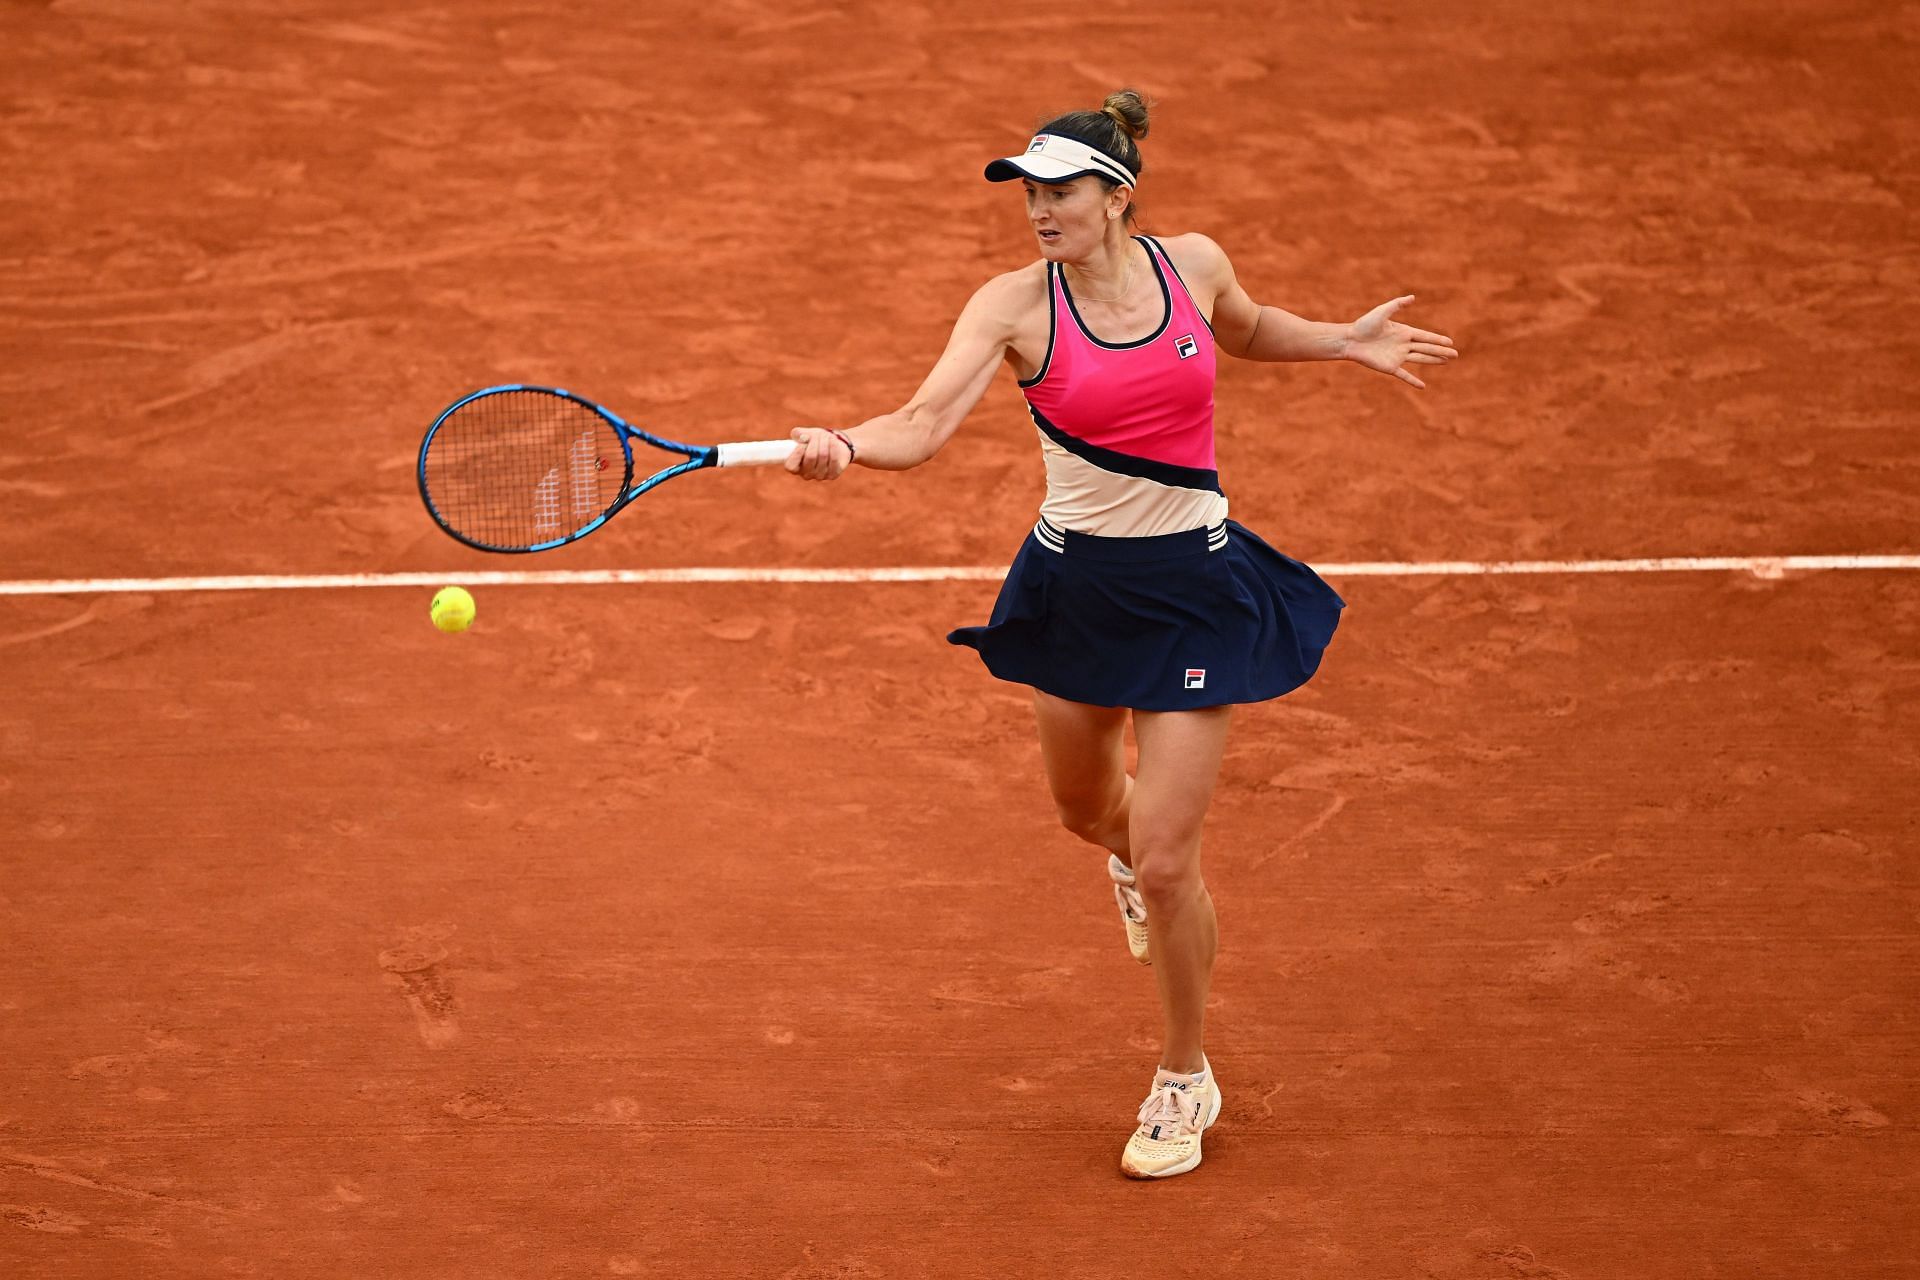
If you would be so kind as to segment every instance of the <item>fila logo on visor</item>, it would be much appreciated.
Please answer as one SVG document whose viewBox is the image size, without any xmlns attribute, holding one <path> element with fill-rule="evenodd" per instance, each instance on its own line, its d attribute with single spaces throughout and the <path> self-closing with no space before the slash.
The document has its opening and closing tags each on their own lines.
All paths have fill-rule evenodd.
<svg viewBox="0 0 1920 1280">
<path fill-rule="evenodd" d="M 1027 149 L 1027 153 L 1042 151 L 1045 147 L 1049 140 L 1050 135 L 1035 135 Z"/>
<path fill-rule="evenodd" d="M 1180 359 L 1189 358 L 1197 354 L 1197 345 L 1193 334 L 1189 333 L 1176 339 L 1175 347 Z"/>
<path fill-rule="evenodd" d="M 1185 689 L 1201 689 L 1205 687 L 1206 669 L 1189 668 L 1185 670 L 1184 685 Z"/>
</svg>

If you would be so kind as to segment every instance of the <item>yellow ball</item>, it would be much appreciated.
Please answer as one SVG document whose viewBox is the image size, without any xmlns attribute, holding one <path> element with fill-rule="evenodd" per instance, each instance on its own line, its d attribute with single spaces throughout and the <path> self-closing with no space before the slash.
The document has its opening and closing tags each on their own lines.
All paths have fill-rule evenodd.
<svg viewBox="0 0 1920 1280">
<path fill-rule="evenodd" d="M 434 625 L 442 631 L 452 633 L 464 631 L 471 625 L 475 616 L 475 603 L 471 595 L 464 589 L 458 586 L 446 586 L 434 596 L 430 608 L 430 615 Z"/>
</svg>

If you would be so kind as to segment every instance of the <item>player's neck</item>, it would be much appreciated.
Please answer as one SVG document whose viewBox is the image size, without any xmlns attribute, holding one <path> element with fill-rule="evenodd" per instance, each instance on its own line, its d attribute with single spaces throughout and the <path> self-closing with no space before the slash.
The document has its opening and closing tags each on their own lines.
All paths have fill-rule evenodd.
<svg viewBox="0 0 1920 1280">
<path fill-rule="evenodd" d="M 1068 281 L 1079 301 L 1117 302 L 1126 295 L 1137 281 L 1143 264 L 1137 261 L 1137 249 L 1129 235 L 1122 231 L 1108 236 L 1099 248 L 1085 259 L 1065 264 L 1069 274 Z"/>
</svg>

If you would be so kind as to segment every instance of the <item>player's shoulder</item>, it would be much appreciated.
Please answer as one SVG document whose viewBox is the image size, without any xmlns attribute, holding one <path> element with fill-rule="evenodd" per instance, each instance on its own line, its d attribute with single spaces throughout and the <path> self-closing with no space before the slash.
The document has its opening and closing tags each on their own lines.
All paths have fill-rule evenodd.
<svg viewBox="0 0 1920 1280">
<path fill-rule="evenodd" d="M 1037 261 L 1020 268 L 994 276 L 978 287 L 966 309 L 982 318 L 1010 328 L 1020 323 L 1035 308 L 1045 305 L 1048 288 L 1048 278 L 1045 261 Z"/>
<path fill-rule="evenodd" d="M 1155 237 L 1184 279 L 1195 280 L 1210 280 L 1231 272 L 1231 265 L 1224 250 L 1213 239 L 1202 233 L 1190 232 L 1177 235 Z"/>
<path fill-rule="evenodd" d="M 1021 303 L 1045 299 L 1049 285 L 1047 263 L 1043 260 L 1037 260 L 1022 267 L 994 276 L 981 285 L 975 296 L 997 303 Z"/>
</svg>

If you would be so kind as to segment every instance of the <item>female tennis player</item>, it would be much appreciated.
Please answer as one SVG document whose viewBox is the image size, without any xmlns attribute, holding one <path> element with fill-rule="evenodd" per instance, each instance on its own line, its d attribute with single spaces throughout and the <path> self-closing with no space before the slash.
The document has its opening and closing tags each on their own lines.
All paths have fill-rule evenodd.
<svg viewBox="0 0 1920 1280">
<path fill-rule="evenodd" d="M 1200 869 L 1201 832 L 1224 751 L 1232 706 L 1282 696 L 1314 675 L 1344 603 L 1309 567 L 1279 553 L 1229 516 L 1214 464 L 1213 401 L 1217 353 L 1258 361 L 1349 360 L 1423 388 L 1408 366 L 1442 364 L 1458 355 L 1450 339 L 1394 320 L 1411 296 L 1387 301 L 1350 324 L 1310 322 L 1248 298 L 1222 249 L 1199 233 L 1157 238 L 1133 234 L 1133 195 L 1143 163 L 1135 141 L 1148 133 L 1148 105 L 1130 89 L 1044 124 L 1023 153 L 987 165 L 988 181 L 1020 181 L 1041 260 L 986 282 L 967 303 L 936 366 L 905 407 L 843 430 L 799 428 L 787 469 L 809 480 L 833 480 L 851 464 L 896 471 L 926 463 L 954 433 L 1004 364 L 1014 372 L 1038 430 L 1048 487 L 1038 521 L 1014 560 L 987 625 L 953 631 L 950 642 L 975 648 L 994 677 L 1032 686 L 1046 774 L 1064 827 L 1109 853 L 1109 871 L 1133 956 L 1154 967 L 1165 1022 L 1161 1061 L 1120 1161 L 1126 1175 L 1150 1179 L 1184 1173 L 1200 1164 L 1202 1135 L 1219 1114 L 1221 1095 L 1203 1048 L 1203 1016 L 1217 944 L 1215 912 Z M 1124 729 L 1131 715 L 1139 752 L 1135 775 L 1125 772 Z"/>
</svg>

